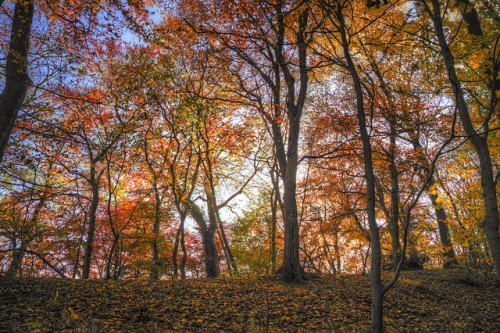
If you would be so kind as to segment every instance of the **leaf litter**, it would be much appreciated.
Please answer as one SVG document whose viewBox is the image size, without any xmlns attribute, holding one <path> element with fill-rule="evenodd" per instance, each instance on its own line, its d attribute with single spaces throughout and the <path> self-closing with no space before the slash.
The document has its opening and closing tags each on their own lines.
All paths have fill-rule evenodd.
<svg viewBox="0 0 500 333">
<path fill-rule="evenodd" d="M 200 279 L 183 281 L 169 280 L 153 283 L 141 280 L 110 281 L 106 280 L 69 280 L 54 278 L 30 278 L 14 279 L 0 278 L 0 332 L 94 332 L 152 332 L 204 331 L 251 332 L 368 332 L 370 325 L 371 293 L 368 276 L 343 275 L 339 277 L 325 276 L 313 276 L 303 285 L 283 284 L 278 277 Z M 384 317 L 387 332 L 492 332 L 500 330 L 500 286 L 493 278 L 484 279 L 479 282 L 468 279 L 464 271 L 423 270 L 404 272 L 396 286 L 388 292 L 384 305 Z"/>
</svg>

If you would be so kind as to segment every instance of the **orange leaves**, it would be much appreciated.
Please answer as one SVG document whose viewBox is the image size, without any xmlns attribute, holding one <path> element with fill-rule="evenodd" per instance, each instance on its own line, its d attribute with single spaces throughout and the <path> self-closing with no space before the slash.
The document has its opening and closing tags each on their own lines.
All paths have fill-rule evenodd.
<svg viewBox="0 0 500 333">
<path fill-rule="evenodd" d="M 59 331 L 63 329 L 82 330 L 92 321 L 106 331 L 141 331 L 151 326 L 166 332 L 181 331 L 240 331 L 244 330 L 265 331 L 300 331 L 305 330 L 333 331 L 343 329 L 349 331 L 365 331 L 369 330 L 370 294 L 369 282 L 366 277 L 352 276 L 343 276 L 336 279 L 324 277 L 312 277 L 305 286 L 297 287 L 281 284 L 273 277 L 254 279 L 237 278 L 209 280 L 167 281 L 151 284 L 136 281 L 122 282 L 104 281 L 80 281 L 45 279 L 0 280 L 0 308 L 6 309 L 0 313 L 0 328 L 10 331 L 23 330 Z M 433 330 L 494 331 L 497 326 L 498 305 L 495 296 L 495 288 L 492 284 L 470 285 L 463 278 L 464 271 L 403 272 L 402 281 L 389 293 L 385 313 L 388 331 L 412 332 Z M 15 302 L 16 296 L 23 292 L 29 302 Z M 473 309 L 464 315 L 463 307 Z M 55 289 L 59 297 L 54 299 Z"/>
</svg>

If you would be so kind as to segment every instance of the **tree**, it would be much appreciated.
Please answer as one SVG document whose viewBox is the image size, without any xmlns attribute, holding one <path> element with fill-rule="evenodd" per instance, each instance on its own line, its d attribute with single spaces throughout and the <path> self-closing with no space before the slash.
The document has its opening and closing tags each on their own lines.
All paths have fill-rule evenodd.
<svg viewBox="0 0 500 333">
<path fill-rule="evenodd" d="M 267 126 L 274 143 L 279 169 L 280 178 L 283 185 L 283 209 L 285 236 L 283 261 L 279 271 L 286 282 L 303 282 L 299 258 L 299 231 L 296 195 L 297 171 L 299 160 L 299 150 L 300 126 L 306 100 L 310 71 L 315 67 L 311 62 L 308 46 L 312 43 L 315 28 L 309 23 L 310 9 L 306 2 L 298 1 L 291 3 L 280 1 L 274 4 L 264 1 L 238 5 L 228 2 L 221 7 L 211 4 L 215 14 L 219 10 L 218 20 L 226 19 L 232 21 L 238 16 L 238 22 L 230 27 L 222 21 L 219 25 L 212 21 L 199 21 L 199 16 L 190 14 L 199 10 L 196 5 L 183 7 L 186 19 L 196 32 L 207 37 L 215 56 L 223 63 L 231 64 L 229 68 L 233 83 L 227 89 L 235 91 L 237 96 L 242 96 L 256 108 Z M 246 15 L 237 16 L 238 12 Z"/>
<path fill-rule="evenodd" d="M 497 276 L 500 282 L 500 235 L 499 231 L 500 221 L 496 189 L 496 183 L 488 140 L 490 133 L 490 121 L 497 105 L 496 90 L 492 89 L 490 103 L 485 116 L 481 120 L 480 126 L 475 126 L 471 112 L 465 96 L 465 92 L 456 70 L 456 61 L 453 55 L 452 50 L 446 36 L 443 19 L 441 5 L 438 0 L 433 0 L 429 2 L 421 1 L 420 3 L 424 9 L 425 13 L 431 18 L 439 46 L 439 50 L 446 67 L 446 71 L 463 129 L 470 141 L 479 159 L 481 183 L 485 214 L 484 221 L 484 230 L 487 237 L 491 255 Z M 492 58 L 493 60 L 493 77 L 491 82 L 496 82 L 496 77 L 498 70 L 498 55 L 494 54 Z M 470 22 L 469 27 L 474 26 L 474 22 Z M 473 27 L 473 32 L 481 30 Z M 476 13 L 474 7 L 471 13 Z M 492 83 L 494 89 L 496 83 Z M 473 33 L 476 35 L 480 33 Z"/>
<path fill-rule="evenodd" d="M 14 127 L 18 111 L 24 100 L 30 81 L 28 73 L 28 56 L 29 52 L 31 28 L 34 12 L 34 1 L 29 0 L 27 1 L 17 1 L 15 5 L 10 41 L 5 70 L 5 85 L 0 98 L 0 163 L 1 163 L 8 143 L 11 132 Z"/>
</svg>

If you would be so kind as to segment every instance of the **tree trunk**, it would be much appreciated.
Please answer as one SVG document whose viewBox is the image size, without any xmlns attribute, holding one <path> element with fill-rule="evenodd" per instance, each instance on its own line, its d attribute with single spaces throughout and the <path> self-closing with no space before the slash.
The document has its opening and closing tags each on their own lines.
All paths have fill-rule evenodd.
<svg viewBox="0 0 500 333">
<path fill-rule="evenodd" d="M 195 221 L 199 227 L 202 238 L 204 253 L 205 271 L 207 277 L 212 278 L 218 276 L 218 255 L 215 244 L 214 239 L 215 234 L 216 230 L 216 223 L 213 215 L 208 224 L 200 208 L 193 202 L 189 202 L 188 209 L 189 213 Z M 209 208 L 209 214 L 213 214 L 212 208 Z"/>
<path fill-rule="evenodd" d="M 382 333 L 384 331 L 383 318 L 383 304 L 384 296 L 381 289 L 374 291 L 372 287 L 373 292 L 372 301 L 372 321 L 370 333 L 371 332 L 373 333 L 378 332 Z"/>
<path fill-rule="evenodd" d="M 90 169 L 90 181 L 92 196 L 91 200 L 91 204 L 89 212 L 89 221 L 88 225 L 87 238 L 85 247 L 84 260 L 84 264 L 82 274 L 82 279 L 88 279 L 90 275 L 90 270 L 92 258 L 94 236 L 95 232 L 96 216 L 99 200 L 99 177 L 96 176 L 95 163 L 92 163 Z"/>
<path fill-rule="evenodd" d="M 434 193 L 431 194 L 430 189 L 436 189 L 436 183 L 433 176 L 428 182 L 428 185 L 426 191 L 431 201 L 436 216 L 439 235 L 442 248 L 443 262 L 443 268 L 447 269 L 455 267 L 458 265 L 452 244 L 449 229 L 446 222 L 447 220 L 447 216 L 446 211 L 442 204 L 438 203 L 438 195 Z M 428 162 L 423 155 L 418 156 L 422 170 L 424 171 L 424 175 L 419 176 L 423 180 L 431 170 Z M 422 148 L 418 136 L 416 135 L 411 139 L 414 150 L 418 153 Z"/>
<path fill-rule="evenodd" d="M 25 1 L 17 1 L 15 5 L 9 48 L 6 65 L 5 76 L 5 86 L 0 97 L 0 164 L 2 161 L 5 150 L 8 144 L 9 138 L 16 121 L 18 111 L 24 100 L 29 82 L 30 81 L 27 70 L 27 65 L 29 49 L 31 28 L 34 11 L 34 0 L 27 0 Z"/>
<path fill-rule="evenodd" d="M 228 241 L 225 232 L 220 215 L 218 209 L 216 209 L 216 218 L 217 218 L 220 235 L 221 240 L 227 259 L 228 268 L 230 269 L 230 273 L 237 275 L 239 274 L 236 262 L 233 255 Z M 217 203 L 215 200 L 215 204 L 217 205 Z"/>
<path fill-rule="evenodd" d="M 333 247 L 334 249 L 334 253 L 336 264 L 336 273 L 339 274 L 341 273 L 341 258 L 339 244 L 339 231 L 338 227 L 335 228 L 334 241 Z"/>
<path fill-rule="evenodd" d="M 155 219 L 153 227 L 153 236 L 154 238 L 152 242 L 152 262 L 150 278 L 153 280 L 157 280 L 160 278 L 159 269 L 159 251 L 158 247 L 160 232 L 160 226 L 161 218 L 160 220 L 161 206 L 161 199 L 159 193 L 157 181 L 156 176 L 154 176 L 154 180 L 153 185 L 155 197 Z"/>
<path fill-rule="evenodd" d="M 15 276 L 17 272 L 21 272 L 22 262 L 29 246 L 30 245 L 34 235 L 33 236 L 34 231 L 37 227 L 40 213 L 48 197 L 43 196 L 39 201 L 36 206 L 34 210 L 33 215 L 26 229 L 22 231 L 21 238 L 21 243 L 19 249 L 14 249 L 13 254 L 12 261 L 7 272 L 7 276 Z"/>
<path fill-rule="evenodd" d="M 388 225 L 391 237 L 392 270 L 396 270 L 401 257 L 400 229 L 399 228 L 399 216 L 400 212 L 399 205 L 399 198 L 400 194 L 398 174 L 396 166 L 397 140 L 397 117 L 396 113 L 397 109 L 393 102 L 395 99 L 392 93 L 388 88 L 382 73 L 379 68 L 377 62 L 371 61 L 370 64 L 380 83 L 382 90 L 387 98 L 386 113 L 383 117 L 388 120 L 390 127 L 390 144 L 388 156 L 389 168 L 391 183 L 391 201 L 390 212 L 385 207 L 385 203 L 382 198 L 382 187 L 378 188 L 380 192 L 379 197 L 382 199 L 380 203 L 388 220 Z"/>
<path fill-rule="evenodd" d="M 468 136 L 479 158 L 481 184 L 485 209 L 484 230 L 487 238 L 494 267 L 499 281 L 500 281 L 500 256 L 499 213 L 493 169 L 490 152 L 487 141 L 488 133 L 480 134 L 475 130 L 464 95 L 464 93 L 456 72 L 454 60 L 445 36 L 442 20 L 440 4 L 438 0 L 431 0 L 433 6 L 432 10 L 428 7 L 427 9 L 432 18 L 440 49 L 446 68 L 451 87 L 457 107 L 462 126 L 466 135 Z M 489 126 L 483 126 L 485 129 Z M 428 5 L 424 2 L 424 6 Z"/>
<path fill-rule="evenodd" d="M 282 270 L 282 274 L 285 282 L 290 282 L 299 283 L 303 281 L 299 258 L 299 232 L 296 196 L 296 166 L 295 171 L 291 171 L 295 168 L 287 168 L 287 173 L 288 177 L 285 178 L 284 195 L 284 210 L 283 214 L 285 218 L 284 227 L 284 246 Z M 291 164 L 289 159 L 287 166 Z"/>
<path fill-rule="evenodd" d="M 178 251 L 180 239 L 181 230 L 182 222 L 181 222 L 176 232 L 172 254 L 172 258 L 173 274 L 174 276 L 178 276 Z"/>
<path fill-rule="evenodd" d="M 277 258 L 276 243 L 277 220 L 277 216 L 278 194 L 273 187 L 273 189 L 271 192 L 271 222 L 270 220 L 271 225 L 270 244 L 271 242 L 270 255 L 270 259 L 271 265 L 270 269 L 271 273 L 275 273 L 276 269 Z"/>
<path fill-rule="evenodd" d="M 364 106 L 362 86 L 356 67 L 352 60 L 349 50 L 349 45 L 342 8 L 338 8 L 336 12 L 338 18 L 344 56 L 352 79 L 356 96 L 357 114 L 358 122 L 363 148 L 363 158 L 365 174 L 366 190 L 366 209 L 370 231 L 371 257 L 371 267 L 370 276 L 372 292 L 372 317 L 371 332 L 376 333 L 383 332 L 383 286 L 381 278 L 381 249 L 379 229 L 376 221 L 375 200 L 375 178 L 373 168 L 371 143 L 367 128 Z"/>
<path fill-rule="evenodd" d="M 427 192 L 434 208 L 437 222 L 439 235 L 442 248 L 443 260 L 443 269 L 449 269 L 455 267 L 458 265 L 455 254 L 452 244 L 449 229 L 446 222 L 447 220 L 447 215 L 445 210 L 442 204 L 438 203 L 438 195 Z M 434 179 L 429 180 L 429 188 L 435 187 Z"/>
<path fill-rule="evenodd" d="M 217 277 L 219 272 L 218 265 L 218 255 L 215 244 L 215 234 L 217 231 L 217 208 L 216 203 L 214 199 L 215 195 L 212 190 L 212 187 L 209 188 L 207 184 L 206 185 L 205 189 L 207 196 L 208 218 L 208 227 L 204 231 L 202 235 L 205 254 L 205 264 L 207 277 Z"/>
<path fill-rule="evenodd" d="M 172 256 L 173 272 L 174 276 L 178 276 L 180 271 L 181 279 L 184 280 L 186 276 L 185 273 L 185 266 L 187 259 L 187 253 L 185 245 L 184 236 L 184 225 L 186 217 L 186 213 L 181 211 L 180 216 L 180 221 L 179 226 L 177 230 L 173 249 Z M 180 268 L 178 262 L 178 254 L 179 244 L 181 245 L 181 249 L 183 254 L 181 261 Z"/>
<path fill-rule="evenodd" d="M 183 255 L 182 257 L 180 266 L 181 280 L 185 280 L 186 278 L 186 273 L 185 268 L 187 260 L 187 250 L 185 245 L 185 241 L 184 224 L 185 218 L 181 220 L 181 229 L 180 240 L 181 248 Z"/>
<path fill-rule="evenodd" d="M 81 244 L 83 243 L 83 239 L 87 222 L 87 215 L 85 212 L 85 215 L 82 228 L 81 230 L 81 234 L 78 241 L 78 245 L 73 267 L 72 278 L 74 279 L 76 276 L 78 272 L 80 258 L 81 248 Z"/>
<path fill-rule="evenodd" d="M 392 244 L 392 269 L 396 270 L 401 257 L 401 250 L 399 226 L 399 182 L 395 159 L 396 159 L 396 132 L 395 115 L 390 115 L 390 163 L 389 168 L 391 180 L 391 206 L 389 226 Z"/>
<path fill-rule="evenodd" d="M 26 242 L 22 240 L 19 248 L 14 248 L 13 252 L 12 253 L 12 260 L 6 274 L 9 277 L 13 277 L 19 272 L 20 276 L 22 265 L 22 261 L 25 255 L 27 248 Z M 17 246 L 16 241 L 12 243 Z"/>
<path fill-rule="evenodd" d="M 113 241 L 108 255 L 106 260 L 105 275 L 105 279 L 111 279 L 111 271 L 112 263 L 114 258 L 115 252 L 115 248 L 117 245 L 117 239 L 116 235 L 113 235 Z"/>
<path fill-rule="evenodd" d="M 299 89 L 296 95 L 296 80 L 290 70 L 290 64 L 283 54 L 285 25 L 285 15 L 279 6 L 277 15 L 279 35 L 275 55 L 286 85 L 286 110 L 289 126 L 286 154 L 283 144 L 281 133 L 277 136 L 280 124 L 273 123 L 273 136 L 279 168 L 284 190 L 282 212 L 284 220 L 284 239 L 283 264 L 279 270 L 285 282 L 294 283 L 303 283 L 303 278 L 299 255 L 299 231 L 298 214 L 296 198 L 296 183 L 298 163 L 298 146 L 300 135 L 300 122 L 307 93 L 308 81 L 307 55 L 306 28 L 308 23 L 309 13 L 308 9 L 303 10 L 298 16 L 298 29 L 296 33 L 299 77 Z"/>
<path fill-rule="evenodd" d="M 202 234 L 203 245 L 205 257 L 205 270 L 207 278 L 213 278 L 217 277 L 219 272 L 218 269 L 218 255 L 215 244 L 214 239 L 214 233 L 211 233 L 207 228 Z"/>
</svg>

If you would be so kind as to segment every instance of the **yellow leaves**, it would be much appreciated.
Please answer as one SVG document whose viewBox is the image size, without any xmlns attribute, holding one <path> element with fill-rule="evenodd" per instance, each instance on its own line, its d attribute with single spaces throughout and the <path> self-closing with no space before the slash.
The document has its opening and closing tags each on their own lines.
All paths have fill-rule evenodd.
<svg viewBox="0 0 500 333">
<path fill-rule="evenodd" d="M 70 317 L 70 318 L 75 319 L 75 320 L 79 318 L 78 313 L 77 315 L 73 308 L 69 307 L 68 308 L 68 313 Z"/>
<path fill-rule="evenodd" d="M 436 195 L 438 194 L 437 189 L 437 184 L 432 185 L 429 189 L 428 192 L 429 195 Z"/>
<path fill-rule="evenodd" d="M 61 312 L 61 317 L 64 323 L 65 327 L 69 328 L 70 327 L 75 327 L 78 319 L 80 319 L 78 315 L 72 307 L 65 307 Z"/>
</svg>

